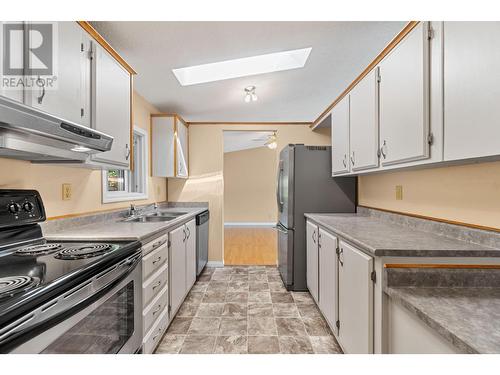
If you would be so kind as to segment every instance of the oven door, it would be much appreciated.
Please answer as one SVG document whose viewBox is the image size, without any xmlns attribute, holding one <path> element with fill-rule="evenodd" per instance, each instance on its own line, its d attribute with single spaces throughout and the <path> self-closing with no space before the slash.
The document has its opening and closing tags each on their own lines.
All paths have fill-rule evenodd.
<svg viewBox="0 0 500 375">
<path fill-rule="evenodd" d="M 33 318 L 40 321 L 49 328 L 34 336 L 13 349 L 10 353 L 51 353 L 80 354 L 135 353 L 140 350 L 142 342 L 142 271 L 140 261 L 140 254 L 136 254 L 117 265 L 101 273 L 75 291 L 70 291 L 43 306 L 39 310 L 56 308 L 60 303 L 66 317 L 54 325 L 51 319 L 37 319 L 36 310 Z M 75 304 L 64 299 L 80 294 L 80 302 Z M 88 294 L 88 299 L 81 298 Z M 34 321 L 35 326 L 41 323 Z M 23 334 L 30 335 L 28 330 Z M 84 306 L 78 310 L 79 304 Z"/>
</svg>

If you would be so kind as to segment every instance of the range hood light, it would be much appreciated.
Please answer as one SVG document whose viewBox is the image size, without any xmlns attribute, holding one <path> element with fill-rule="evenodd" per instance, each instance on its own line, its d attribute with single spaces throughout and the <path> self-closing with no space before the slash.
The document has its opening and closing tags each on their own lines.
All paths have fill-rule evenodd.
<svg viewBox="0 0 500 375">
<path fill-rule="evenodd" d="M 84 153 L 87 152 L 91 151 L 91 149 L 87 147 L 79 145 L 75 145 L 75 147 L 71 148 L 71 151 L 80 152 Z"/>
</svg>

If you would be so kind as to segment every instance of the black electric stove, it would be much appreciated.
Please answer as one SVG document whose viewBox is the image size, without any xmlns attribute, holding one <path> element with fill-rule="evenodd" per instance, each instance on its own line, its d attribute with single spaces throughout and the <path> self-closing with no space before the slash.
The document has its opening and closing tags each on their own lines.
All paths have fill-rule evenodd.
<svg viewBox="0 0 500 375">
<path fill-rule="evenodd" d="M 59 297 L 81 285 L 89 284 L 91 280 L 105 271 L 111 269 L 130 257 L 140 257 L 140 245 L 139 241 L 127 242 L 98 242 L 48 241 L 43 238 L 41 228 L 37 223 L 45 220 L 45 213 L 42 201 L 38 192 L 31 190 L 0 190 L 0 351 L 2 351 L 2 345 L 11 341 L 12 337 L 7 340 L 2 340 L 2 332 L 23 316 L 29 316 L 30 312 Z M 23 339 L 20 335 L 24 330 L 19 330 L 14 337 L 19 343 L 32 338 L 33 333 Z M 76 306 L 69 306 L 56 321 L 52 315 L 50 321 L 60 324 L 62 315 Z M 77 303 L 82 303 L 81 309 L 91 302 L 88 297 L 89 303 L 85 304 L 83 299 Z M 40 334 L 39 323 L 35 333 Z M 100 291 L 95 289 L 96 294 Z"/>
</svg>

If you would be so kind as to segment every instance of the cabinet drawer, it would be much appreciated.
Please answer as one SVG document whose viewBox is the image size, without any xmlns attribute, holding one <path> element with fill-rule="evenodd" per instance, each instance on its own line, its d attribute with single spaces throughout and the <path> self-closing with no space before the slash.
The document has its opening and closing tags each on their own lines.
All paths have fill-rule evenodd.
<svg viewBox="0 0 500 375">
<path fill-rule="evenodd" d="M 147 306 L 160 291 L 167 285 L 168 281 L 168 267 L 166 264 L 162 267 L 146 281 L 143 284 L 143 306 Z"/>
<path fill-rule="evenodd" d="M 148 332 L 148 331 L 156 320 L 157 320 L 164 310 L 168 310 L 168 287 L 164 286 L 160 292 L 147 307 L 143 310 L 143 327 L 144 333 Z"/>
<path fill-rule="evenodd" d="M 161 246 L 168 243 L 168 233 L 165 234 L 149 242 L 142 247 L 142 253 L 143 257 L 150 253 L 152 251 L 157 249 Z"/>
<path fill-rule="evenodd" d="M 144 338 L 143 343 L 143 354 L 150 354 L 153 352 L 160 341 L 168 326 L 168 312 L 166 309 L 160 316 L 159 318 L 148 333 Z"/>
<path fill-rule="evenodd" d="M 168 259 L 168 243 L 164 241 L 164 243 L 151 252 L 142 259 L 143 281 L 147 280 L 150 276 L 165 264 Z"/>
</svg>

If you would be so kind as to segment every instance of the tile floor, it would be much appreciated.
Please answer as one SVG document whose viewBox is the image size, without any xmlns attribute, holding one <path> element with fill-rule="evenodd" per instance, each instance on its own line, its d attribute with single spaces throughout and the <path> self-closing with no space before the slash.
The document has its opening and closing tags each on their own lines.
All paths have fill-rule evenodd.
<svg viewBox="0 0 500 375">
<path fill-rule="evenodd" d="M 328 354 L 341 353 L 341 350 L 308 292 L 287 292 L 283 285 L 276 267 L 264 266 L 231 266 L 222 268 L 206 268 L 192 289 L 181 307 L 156 351 L 157 354 L 170 353 L 200 354 L 204 353 L 267 354 Z"/>
</svg>

